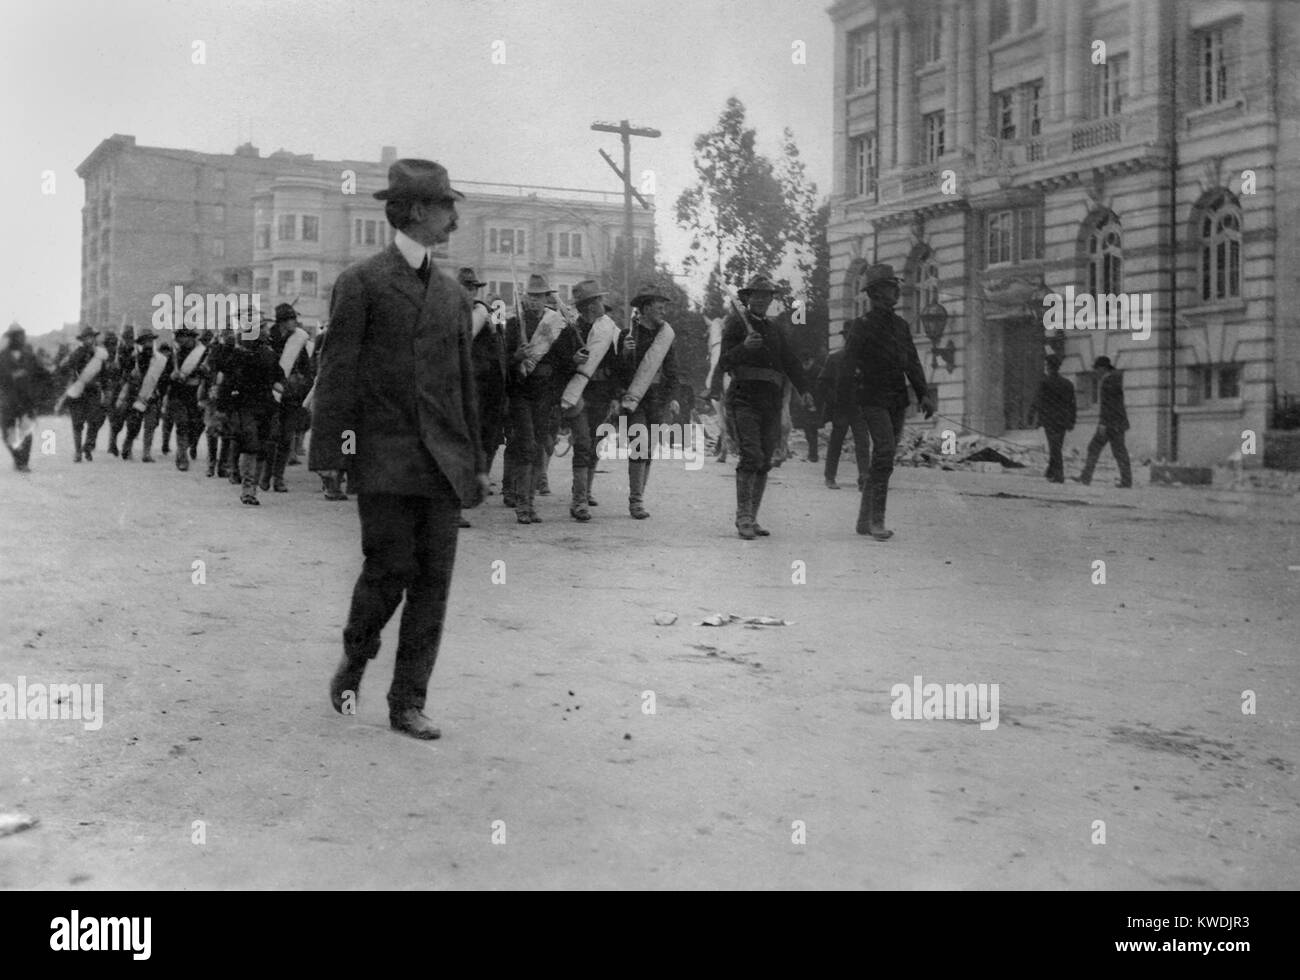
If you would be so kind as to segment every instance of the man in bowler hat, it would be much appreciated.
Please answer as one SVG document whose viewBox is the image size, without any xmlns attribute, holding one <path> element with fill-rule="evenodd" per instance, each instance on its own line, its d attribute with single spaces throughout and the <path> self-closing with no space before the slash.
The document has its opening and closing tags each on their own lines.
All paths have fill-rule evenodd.
<svg viewBox="0 0 1300 980">
<path fill-rule="evenodd" d="M 1120 472 L 1120 479 L 1116 486 L 1129 489 L 1132 485 L 1131 465 L 1125 442 L 1125 433 L 1129 427 L 1123 395 L 1122 375 L 1107 356 L 1098 356 L 1094 362 L 1094 371 L 1099 377 L 1100 404 L 1098 426 L 1087 450 L 1087 457 L 1083 471 L 1076 481 L 1085 485 L 1089 484 L 1102 450 L 1109 442 Z"/>
<path fill-rule="evenodd" d="M 393 677 L 387 698 L 391 728 L 419 739 L 437 739 L 441 732 L 423 712 L 429 680 L 438 654 L 455 557 L 460 509 L 478 506 L 489 483 L 480 438 L 471 348 L 471 299 L 454 278 L 437 269 L 430 253 L 457 228 L 456 198 L 444 167 L 431 161 L 402 158 L 389 167 L 388 187 L 376 193 L 396 234 L 391 246 L 339 274 L 331 298 L 329 342 L 323 351 L 314 399 L 309 468 L 333 480 L 346 463 L 350 486 L 357 494 L 364 559 L 343 633 L 344 655 L 328 687 L 335 711 L 352 713 L 366 663 L 378 654 L 381 632 L 405 596 Z"/>
<path fill-rule="evenodd" d="M 1031 422 L 1036 419 L 1044 429 L 1049 449 L 1049 462 L 1045 477 L 1049 482 L 1064 483 L 1064 475 L 1062 449 L 1065 433 L 1073 429 L 1076 421 L 1076 399 L 1073 385 L 1059 374 L 1063 358 L 1054 352 L 1046 357 L 1047 375 L 1042 379 L 1030 411 Z"/>
</svg>

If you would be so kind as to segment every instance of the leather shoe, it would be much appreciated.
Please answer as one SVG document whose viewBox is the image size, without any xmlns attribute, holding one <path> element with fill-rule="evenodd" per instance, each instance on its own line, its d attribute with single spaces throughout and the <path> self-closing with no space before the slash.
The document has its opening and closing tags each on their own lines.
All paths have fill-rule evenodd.
<svg viewBox="0 0 1300 980">
<path fill-rule="evenodd" d="M 418 709 L 410 708 L 390 713 L 390 725 L 393 730 L 401 732 L 417 739 L 426 740 L 434 740 L 440 738 L 442 732 Z"/>
<path fill-rule="evenodd" d="M 331 702 L 336 712 L 343 714 L 345 692 L 352 692 L 351 704 L 352 711 L 347 713 L 356 714 L 356 701 L 359 694 L 359 687 L 365 668 L 365 662 L 354 662 L 345 655 L 340 662 L 330 682 L 329 690 Z"/>
</svg>

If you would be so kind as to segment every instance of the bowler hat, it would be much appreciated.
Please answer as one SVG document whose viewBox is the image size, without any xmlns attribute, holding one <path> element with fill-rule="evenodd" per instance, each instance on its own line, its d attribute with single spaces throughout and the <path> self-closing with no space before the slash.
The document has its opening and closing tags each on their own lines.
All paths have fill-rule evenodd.
<svg viewBox="0 0 1300 980">
<path fill-rule="evenodd" d="M 529 295 L 545 295 L 554 293 L 556 290 L 549 286 L 549 284 L 545 276 L 541 274 L 530 274 L 526 290 L 524 291 Z"/>
<path fill-rule="evenodd" d="M 146 328 L 142 333 L 135 337 L 135 343 L 138 344 L 157 339 L 157 335 L 149 328 Z"/>
<path fill-rule="evenodd" d="M 861 291 L 866 291 L 877 285 L 889 283 L 898 284 L 903 280 L 896 276 L 892 265 L 883 263 L 869 266 L 865 272 L 865 281 Z"/>
<path fill-rule="evenodd" d="M 587 300 L 607 295 L 607 291 L 600 289 L 599 283 L 592 279 L 579 281 L 572 289 L 572 300 L 575 305 L 579 304 Z"/>
<path fill-rule="evenodd" d="M 77 339 L 82 340 L 88 338 L 96 337 L 99 333 L 92 327 L 86 324 L 77 335 Z"/>
<path fill-rule="evenodd" d="M 458 279 L 461 285 L 470 290 L 476 290 L 487 285 L 486 282 L 478 280 L 474 271 L 471 267 L 461 267 L 458 272 Z"/>
<path fill-rule="evenodd" d="M 1093 367 L 1094 369 L 1104 368 L 1108 370 L 1113 369 L 1113 364 L 1109 358 L 1109 357 L 1103 355 L 1096 358 L 1093 363 Z"/>
<path fill-rule="evenodd" d="M 643 284 L 631 301 L 631 306 L 639 309 L 647 303 L 657 300 L 661 300 L 667 302 L 671 302 L 670 298 L 662 293 L 652 284 Z"/>
<path fill-rule="evenodd" d="M 738 295 L 742 301 L 747 301 L 748 296 L 756 292 L 764 292 L 775 295 L 778 290 L 776 285 L 766 274 L 755 274 L 746 285 L 738 291 Z"/>
<path fill-rule="evenodd" d="M 465 196 L 451 187 L 447 170 L 436 162 L 419 159 L 399 159 L 390 166 L 388 173 L 388 187 L 373 194 L 374 198 L 381 200 L 430 200 L 443 201 L 461 198 Z"/>
</svg>

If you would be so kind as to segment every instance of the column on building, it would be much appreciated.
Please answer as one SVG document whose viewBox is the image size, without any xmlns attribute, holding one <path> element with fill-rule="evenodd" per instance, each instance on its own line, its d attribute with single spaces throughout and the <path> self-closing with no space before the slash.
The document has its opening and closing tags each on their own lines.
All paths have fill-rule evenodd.
<svg viewBox="0 0 1300 980">
<path fill-rule="evenodd" d="M 1077 2 L 1068 2 L 1065 8 L 1065 43 L 1063 64 L 1064 110 L 1066 118 L 1076 123 L 1082 120 L 1084 104 L 1084 79 L 1083 70 L 1086 41 L 1084 34 L 1084 4 Z"/>
<path fill-rule="evenodd" d="M 878 25 L 880 77 L 878 96 L 881 116 L 878 122 L 878 136 L 880 167 L 882 172 L 895 167 L 895 99 L 897 90 L 894 51 L 895 22 L 891 19 L 882 21 Z"/>
<path fill-rule="evenodd" d="M 1128 83 L 1128 98 L 1136 102 L 1144 96 L 1148 82 L 1146 77 L 1147 69 L 1145 35 L 1145 27 L 1147 0 L 1129 0 L 1129 53 L 1130 73 Z"/>
<path fill-rule="evenodd" d="M 959 102 L 959 55 L 960 37 L 958 31 L 960 8 L 956 3 L 949 3 L 944 10 L 944 36 L 943 40 L 945 64 L 945 124 L 949 131 L 950 150 L 963 150 L 970 146 L 969 133 Z"/>
<path fill-rule="evenodd" d="M 978 132 L 976 124 L 976 44 L 977 22 L 974 12 L 975 6 L 959 1 L 954 7 L 961 13 L 954 16 L 954 23 L 959 23 L 958 58 L 958 86 L 960 94 L 958 106 L 959 145 L 966 148 L 973 148 Z"/>
<path fill-rule="evenodd" d="M 899 166 L 907 168 L 916 164 L 916 113 L 914 57 L 915 39 L 909 16 L 905 9 L 900 22 L 898 65 L 898 150 Z"/>
<path fill-rule="evenodd" d="M 1052 124 L 1059 123 L 1064 115 L 1064 89 L 1063 48 L 1064 36 L 1060 0 L 1045 0 L 1042 13 L 1044 24 L 1044 36 L 1047 47 L 1047 123 Z"/>
<path fill-rule="evenodd" d="M 1147 78 L 1144 91 L 1146 95 L 1155 95 L 1159 93 L 1160 87 L 1161 55 L 1161 40 L 1163 33 L 1167 28 L 1168 19 L 1165 15 L 1163 3 L 1153 0 L 1149 0 L 1144 5 L 1144 31 L 1142 37 Z"/>
</svg>

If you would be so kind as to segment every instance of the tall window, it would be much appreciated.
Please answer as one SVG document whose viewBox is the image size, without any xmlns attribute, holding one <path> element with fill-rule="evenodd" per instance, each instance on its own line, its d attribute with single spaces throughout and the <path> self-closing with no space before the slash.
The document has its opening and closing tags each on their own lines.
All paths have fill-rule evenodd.
<svg viewBox="0 0 1300 980">
<path fill-rule="evenodd" d="M 848 40 L 848 77 L 847 84 L 850 92 L 862 91 L 872 88 L 875 83 L 875 66 L 874 59 L 876 42 L 874 32 L 869 30 L 860 30 L 850 34 Z"/>
<path fill-rule="evenodd" d="M 1015 99 L 1014 90 L 1009 89 L 995 94 L 993 103 L 994 107 L 994 117 L 995 130 L 1000 140 L 1014 140 L 1017 136 L 1017 127 Z"/>
<path fill-rule="evenodd" d="M 1030 137 L 1036 137 L 1042 134 L 1042 97 L 1043 85 L 1042 81 L 1034 81 L 1023 86 L 1023 94 L 1025 105 L 1026 126 Z"/>
<path fill-rule="evenodd" d="M 211 239 L 210 247 L 211 255 L 215 258 L 223 258 L 225 254 L 225 240 L 218 237 Z"/>
<path fill-rule="evenodd" d="M 1041 229 L 1041 212 L 1036 208 L 990 212 L 986 219 L 986 248 L 985 261 L 987 266 L 1036 260 L 1043 258 L 1043 243 Z"/>
<path fill-rule="evenodd" d="M 1241 397 L 1241 364 L 1212 364 L 1198 366 L 1191 368 L 1191 384 L 1189 388 L 1189 402 L 1194 405 L 1215 401 L 1236 399 Z"/>
<path fill-rule="evenodd" d="M 319 241 L 319 217 L 306 215 L 302 216 L 302 241 Z"/>
<path fill-rule="evenodd" d="M 277 295 L 282 296 L 288 296 L 292 294 L 295 280 L 295 272 L 292 270 L 282 270 L 277 273 Z"/>
<path fill-rule="evenodd" d="M 1198 32 L 1195 36 L 1195 48 L 1198 60 L 1197 71 L 1200 104 L 1211 105 L 1226 101 L 1235 95 L 1238 51 L 1238 26 L 1234 23 Z"/>
<path fill-rule="evenodd" d="M 262 249 L 269 249 L 271 246 L 271 227 L 268 225 L 260 225 L 257 229 L 257 248 Z"/>
<path fill-rule="evenodd" d="M 1239 209 L 1225 198 L 1220 198 L 1219 203 L 1202 215 L 1200 233 L 1201 243 L 1200 262 L 1201 300 L 1206 301 L 1230 299 L 1241 296 L 1241 219 Z"/>
<path fill-rule="evenodd" d="M 295 239 L 296 235 L 296 215 L 290 214 L 280 215 L 278 222 L 278 233 L 277 238 L 281 241 L 291 241 Z"/>
<path fill-rule="evenodd" d="M 503 254 L 526 254 L 524 229 L 489 228 L 489 252 Z"/>
<path fill-rule="evenodd" d="M 924 329 L 920 314 L 928 307 L 940 303 L 939 272 L 937 262 L 932 258 L 926 258 L 915 265 L 913 296 L 915 300 L 915 309 L 911 310 L 912 332 L 916 335 L 923 335 Z"/>
<path fill-rule="evenodd" d="M 364 223 L 364 244 L 369 245 L 382 244 L 380 237 L 379 224 L 378 220 L 366 220 Z"/>
<path fill-rule="evenodd" d="M 942 38 L 943 34 L 943 22 L 942 11 L 936 9 L 929 12 L 925 18 L 919 38 L 920 44 L 919 64 L 926 65 L 941 61 L 943 56 Z"/>
<path fill-rule="evenodd" d="M 558 237 L 558 257 L 563 258 L 581 258 L 583 253 L 582 246 L 582 237 L 580 233 L 559 232 Z M 548 233 L 548 256 L 553 256 L 552 245 L 553 234 Z"/>
<path fill-rule="evenodd" d="M 850 142 L 851 161 L 849 191 L 851 196 L 866 196 L 875 194 L 877 173 L 875 134 L 869 133 L 853 138 Z"/>
<path fill-rule="evenodd" d="M 318 272 L 305 270 L 301 272 L 301 295 L 305 297 L 316 297 L 318 294 Z"/>
<path fill-rule="evenodd" d="M 213 179 L 212 183 L 215 190 L 224 190 L 226 186 L 226 172 L 223 170 L 215 170 L 212 175 Z"/>
<path fill-rule="evenodd" d="M 935 163 L 944 153 L 944 111 L 940 111 L 927 114 L 923 117 L 923 124 L 925 160 L 928 163 Z"/>
<path fill-rule="evenodd" d="M 1019 26 L 1021 31 L 1028 30 L 1036 25 L 1038 18 L 1038 5 L 1037 0 L 1021 0 L 1020 11 L 1020 22 Z"/>
<path fill-rule="evenodd" d="M 1088 291 L 1094 295 L 1103 294 L 1118 294 L 1122 292 L 1122 241 L 1119 220 L 1112 214 L 1101 219 L 1088 236 Z"/>
<path fill-rule="evenodd" d="M 1126 97 L 1128 61 L 1128 55 L 1117 55 L 1109 58 L 1105 64 L 1096 67 L 1094 77 L 1096 86 L 1094 108 L 1094 118 L 1104 118 L 1120 114 Z"/>
</svg>

